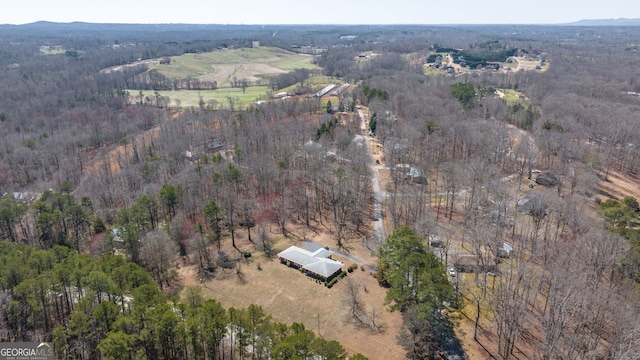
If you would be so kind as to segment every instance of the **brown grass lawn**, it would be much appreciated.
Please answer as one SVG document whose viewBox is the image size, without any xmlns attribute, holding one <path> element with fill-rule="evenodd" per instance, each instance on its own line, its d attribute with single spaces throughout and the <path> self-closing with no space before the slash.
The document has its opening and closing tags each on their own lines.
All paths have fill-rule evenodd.
<svg viewBox="0 0 640 360">
<path fill-rule="evenodd" d="M 405 359 L 405 351 L 397 343 L 398 334 L 403 324 L 399 312 L 390 313 L 383 304 L 386 289 L 380 287 L 370 272 L 358 269 L 329 289 L 306 276 L 299 271 L 281 264 L 277 258 L 269 259 L 262 253 L 255 250 L 246 238 L 237 241 L 238 246 L 243 250 L 252 251 L 252 257 L 241 261 L 241 277 L 234 270 L 218 271 L 217 275 L 203 284 L 198 284 L 195 266 L 183 267 L 180 270 L 186 285 L 200 285 L 206 297 L 214 298 L 219 301 L 226 307 L 247 307 L 251 304 L 257 304 L 270 313 L 275 321 L 290 324 L 294 322 L 303 323 L 306 328 L 314 331 L 325 339 L 339 341 L 349 354 L 361 353 L 371 359 Z M 348 279 L 360 285 L 360 295 L 370 313 L 374 309 L 377 322 L 383 324 L 383 333 L 373 333 L 366 329 L 356 327 L 347 320 L 346 285 Z M 362 241 L 354 240 L 349 245 L 354 256 L 361 256 L 368 262 L 373 260 L 362 245 Z M 302 245 L 295 238 L 287 239 L 280 236 L 275 245 L 276 249 L 280 251 L 291 245 Z M 307 238 L 326 245 L 335 245 L 327 234 L 307 234 Z M 335 259 L 344 262 L 344 271 L 353 262 L 335 255 Z M 226 253 L 236 256 L 237 251 L 229 247 Z"/>
<path fill-rule="evenodd" d="M 621 199 L 627 196 L 632 196 L 640 200 L 640 179 L 633 176 L 628 176 L 612 169 L 609 173 L 607 181 L 600 181 L 597 188 L 600 193 L 596 197 L 603 201 L 610 198 L 617 199 Z M 605 174 L 599 174 L 602 176 Z"/>
<path fill-rule="evenodd" d="M 216 81 L 220 87 L 230 86 L 230 81 L 234 78 L 241 79 L 245 78 L 253 82 L 269 76 L 286 73 L 287 71 L 268 64 L 256 63 L 251 63 L 247 64 L 218 64 L 212 65 L 212 73 L 200 77 L 199 79 L 209 81 Z"/>
</svg>

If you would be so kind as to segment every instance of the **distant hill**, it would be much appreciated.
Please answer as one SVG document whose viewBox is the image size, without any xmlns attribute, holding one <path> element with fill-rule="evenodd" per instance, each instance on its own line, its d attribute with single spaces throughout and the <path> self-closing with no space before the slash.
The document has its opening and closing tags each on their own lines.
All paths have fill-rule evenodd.
<svg viewBox="0 0 640 360">
<path fill-rule="evenodd" d="M 168 42 L 184 40 L 184 34 L 189 33 L 190 37 L 202 40 L 218 40 L 240 38 L 258 38 L 268 36 L 284 27 L 283 26 L 241 25 L 207 24 L 119 24 L 76 22 L 64 23 L 41 21 L 32 23 L 20 25 L 0 25 L 0 33 L 7 34 L 58 37 L 67 38 L 93 36 L 102 38 L 109 37 L 122 40 L 127 39 L 134 41 L 141 38 L 147 38 L 155 36 Z"/>
<path fill-rule="evenodd" d="M 66 23 L 43 21 L 31 23 L 17 26 L 25 29 L 69 31 L 142 31 L 155 32 L 178 31 L 191 31 L 206 30 L 210 31 L 234 28 L 249 28 L 258 26 L 232 25 L 208 24 L 209 25 L 199 24 L 137 24 L 101 23 L 73 22 Z"/>
<path fill-rule="evenodd" d="M 568 26 L 640 26 L 640 19 L 636 18 L 632 19 L 622 18 L 616 19 L 586 19 L 571 23 L 565 24 Z"/>
</svg>

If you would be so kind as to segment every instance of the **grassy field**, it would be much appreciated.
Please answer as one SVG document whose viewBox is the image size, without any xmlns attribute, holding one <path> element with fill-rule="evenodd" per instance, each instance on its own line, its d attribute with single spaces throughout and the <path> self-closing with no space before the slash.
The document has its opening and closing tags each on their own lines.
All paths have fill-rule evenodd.
<svg viewBox="0 0 640 360">
<path fill-rule="evenodd" d="M 172 107 L 199 107 L 200 97 L 207 103 L 211 100 L 215 100 L 221 106 L 228 107 L 229 103 L 229 96 L 233 99 L 235 108 L 244 108 L 256 101 L 268 99 L 268 93 L 270 89 L 268 86 L 252 86 L 246 88 L 244 92 L 239 88 L 226 87 L 215 90 L 178 90 L 158 91 L 159 95 L 170 97 Z M 320 89 L 329 84 L 342 84 L 342 81 L 334 80 L 327 76 L 314 76 L 309 79 L 309 83 L 315 88 Z M 129 89 L 128 91 L 132 96 L 137 98 L 130 101 L 134 102 L 138 102 L 137 97 L 140 91 Z M 293 92 L 299 84 L 290 87 L 278 90 L 278 92 Z M 147 90 L 142 92 L 144 96 L 152 98 L 155 94 L 155 91 Z M 325 101 L 330 100 L 334 103 L 338 103 L 338 98 L 326 98 Z"/>
<path fill-rule="evenodd" d="M 518 91 L 511 89 L 499 89 L 504 95 L 502 98 L 509 104 L 513 104 L 519 102 L 523 104 L 527 102 L 519 97 L 522 93 Z"/>
<path fill-rule="evenodd" d="M 271 76 L 302 68 L 307 69 L 320 69 L 312 61 L 313 57 L 309 55 L 298 54 L 277 48 L 267 47 L 259 47 L 216 51 L 207 53 L 189 54 L 171 57 L 171 64 L 147 63 L 149 71 L 156 70 L 171 79 L 197 78 L 203 80 L 217 82 L 219 89 L 215 90 L 193 90 L 159 91 L 160 96 L 168 96 L 171 100 L 171 106 L 182 106 L 186 107 L 199 106 L 200 96 L 207 104 L 211 101 L 228 108 L 230 97 L 236 108 L 243 108 L 258 100 L 266 100 L 269 88 L 265 86 L 251 86 L 246 88 L 244 92 L 239 88 L 229 87 L 233 79 L 247 79 L 253 83 L 267 79 Z M 323 76 L 311 77 L 310 82 L 320 87 L 328 84 L 337 82 Z M 142 91 L 145 96 L 154 97 L 154 91 Z M 135 97 L 139 95 L 139 90 L 129 90 L 130 94 Z"/>
<path fill-rule="evenodd" d="M 65 54 L 66 51 L 62 49 L 51 49 L 47 50 L 45 49 L 41 49 L 40 52 L 41 54 L 48 55 L 56 55 Z"/>
<path fill-rule="evenodd" d="M 211 100 L 215 100 L 220 106 L 229 107 L 229 97 L 233 99 L 235 108 L 243 108 L 258 100 L 263 100 L 267 98 L 268 87 L 264 86 L 256 86 L 246 88 L 244 93 L 241 88 L 225 88 L 214 90 L 188 90 L 166 91 L 159 91 L 160 96 L 168 96 L 171 100 L 171 106 L 192 107 L 199 107 L 200 97 L 207 103 Z M 143 91 L 144 96 L 154 97 L 154 91 Z M 130 94 L 137 96 L 140 92 L 137 90 L 128 90 Z"/>
<path fill-rule="evenodd" d="M 328 76 L 311 76 L 308 81 L 312 84 L 325 86 L 331 84 L 337 84 L 339 85 L 344 83 L 344 82 L 335 78 Z"/>
<path fill-rule="evenodd" d="M 298 68 L 313 69 L 319 69 L 318 65 L 312 64 L 312 56 L 293 53 L 278 48 L 266 47 L 248 48 L 216 51 L 207 53 L 187 54 L 171 58 L 171 64 L 149 64 L 149 70 L 155 70 L 172 79 L 199 78 L 218 82 L 218 86 L 226 86 L 233 77 L 240 79 L 245 78 L 254 81 L 274 75 L 291 71 Z"/>
</svg>

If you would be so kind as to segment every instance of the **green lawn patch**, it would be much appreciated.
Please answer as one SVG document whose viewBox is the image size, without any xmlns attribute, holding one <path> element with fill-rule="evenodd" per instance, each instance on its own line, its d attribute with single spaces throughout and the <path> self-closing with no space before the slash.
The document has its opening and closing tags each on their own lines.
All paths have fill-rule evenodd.
<svg viewBox="0 0 640 360">
<path fill-rule="evenodd" d="M 517 103 L 518 102 L 522 103 L 526 103 L 526 100 L 520 98 L 519 96 L 523 95 L 522 94 L 521 92 L 511 89 L 500 89 L 505 95 L 503 99 L 509 104 Z"/>
<path fill-rule="evenodd" d="M 313 69 L 320 69 L 312 61 L 313 57 L 294 53 L 277 48 L 266 47 L 248 48 L 216 51 L 207 53 L 189 54 L 171 57 L 171 64 L 149 64 L 149 70 L 155 70 L 172 79 L 196 78 L 209 75 L 219 79 L 226 79 L 235 75 L 239 77 L 262 77 L 276 73 L 287 72 L 298 68 Z M 223 81 L 217 81 L 222 86 Z"/>
<path fill-rule="evenodd" d="M 65 54 L 65 50 L 41 50 L 41 54 L 48 55 L 56 55 Z"/>
<path fill-rule="evenodd" d="M 160 96 L 168 96 L 171 100 L 171 106 L 178 106 L 178 101 L 180 107 L 199 107 L 200 97 L 207 105 L 213 99 L 217 104 L 217 109 L 221 106 L 229 108 L 229 98 L 231 98 L 236 109 L 240 108 L 244 108 L 250 104 L 258 100 L 265 100 L 267 96 L 268 87 L 264 86 L 253 86 L 245 89 L 244 93 L 241 88 L 223 88 L 215 90 L 188 90 L 166 91 L 159 91 Z M 143 91 L 143 96 L 153 97 L 155 92 L 153 91 Z M 128 90 L 132 96 L 138 96 L 139 90 Z"/>
</svg>

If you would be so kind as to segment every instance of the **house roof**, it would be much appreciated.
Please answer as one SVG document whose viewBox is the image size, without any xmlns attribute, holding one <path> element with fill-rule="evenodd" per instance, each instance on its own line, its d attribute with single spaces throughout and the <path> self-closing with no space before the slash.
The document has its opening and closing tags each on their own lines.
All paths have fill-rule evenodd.
<svg viewBox="0 0 640 360">
<path fill-rule="evenodd" d="M 410 167 L 409 174 L 407 174 L 411 177 L 425 177 L 424 172 L 422 169 L 414 167 Z"/>
<path fill-rule="evenodd" d="M 322 144 L 310 140 L 304 144 L 305 149 L 307 149 L 307 151 L 318 151 L 322 149 L 323 148 Z"/>
<path fill-rule="evenodd" d="M 279 253 L 278 256 L 287 260 L 289 260 L 298 264 L 304 266 L 311 264 L 318 261 L 318 258 L 315 258 L 312 253 L 306 250 L 293 246 L 292 246 L 287 249 Z"/>
<path fill-rule="evenodd" d="M 522 213 L 530 215 L 534 215 L 535 212 L 545 207 L 541 206 L 543 200 L 540 194 L 533 192 L 529 192 L 524 198 L 520 199 L 517 203 L 517 209 Z"/>
<path fill-rule="evenodd" d="M 314 96 L 317 97 L 321 97 L 326 94 L 334 88 L 337 86 L 334 84 L 332 84 L 327 86 L 320 91 L 315 94 Z"/>
<path fill-rule="evenodd" d="M 319 248 L 312 253 L 312 256 L 316 258 L 323 258 L 325 259 L 331 256 L 332 252 L 331 251 L 324 248 Z"/>
<path fill-rule="evenodd" d="M 111 231 L 111 232 L 113 236 L 113 240 L 117 242 L 123 243 L 124 241 L 125 240 L 121 237 L 124 233 L 124 229 L 122 228 L 113 228 Z"/>
<path fill-rule="evenodd" d="M 341 269 L 343 263 L 329 259 L 325 258 L 316 262 L 303 267 L 304 269 L 320 275 L 324 277 L 329 277 Z"/>
<path fill-rule="evenodd" d="M 319 248 L 312 252 L 295 246 L 291 246 L 278 254 L 278 257 L 282 258 L 300 265 L 304 269 L 324 277 L 329 277 L 341 269 L 343 263 L 327 258 L 333 253 L 325 248 Z"/>
</svg>

